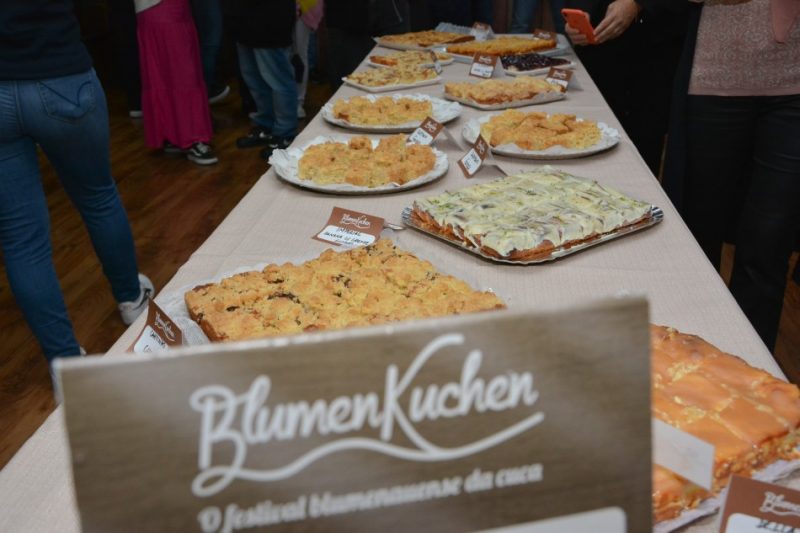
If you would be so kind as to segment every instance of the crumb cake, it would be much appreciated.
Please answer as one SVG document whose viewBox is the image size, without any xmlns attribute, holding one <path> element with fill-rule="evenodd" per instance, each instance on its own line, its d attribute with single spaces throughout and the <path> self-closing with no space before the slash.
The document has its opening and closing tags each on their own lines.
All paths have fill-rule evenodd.
<svg viewBox="0 0 800 533">
<path fill-rule="evenodd" d="M 418 66 L 416 67 L 428 66 L 432 64 L 431 52 L 427 51 L 402 51 L 388 54 L 389 55 L 371 55 L 370 59 L 372 63 L 385 66 L 393 67 L 402 66 L 411 67 Z M 452 60 L 452 55 L 440 52 L 435 52 L 437 60 L 441 62 Z"/>
<path fill-rule="evenodd" d="M 492 105 L 529 100 L 542 93 L 555 92 L 562 92 L 561 86 L 550 83 L 543 79 L 527 76 L 519 76 L 511 79 L 490 79 L 474 82 L 457 82 L 445 84 L 444 94 L 458 99 L 467 100 L 484 105 Z"/>
<path fill-rule="evenodd" d="M 412 225 L 465 247 L 473 249 L 494 258 L 522 262 L 545 260 L 558 250 L 588 242 L 626 227 L 647 223 L 652 216 L 650 206 L 590 180 L 546 167 L 540 170 L 525 172 L 415 201 L 409 217 Z"/>
<path fill-rule="evenodd" d="M 309 180 L 322 185 L 347 184 L 366 187 L 377 187 L 391 183 L 402 184 L 412 181 L 432 171 L 436 163 L 436 155 L 431 147 L 417 144 L 407 144 L 405 135 L 399 134 L 382 138 L 375 148 L 369 137 L 359 136 L 351 138 L 347 144 L 339 142 L 328 142 L 307 147 L 298 163 L 298 177 L 302 180 Z"/>
<path fill-rule="evenodd" d="M 420 122 L 433 114 L 433 107 L 430 100 L 421 100 L 412 98 L 384 96 L 373 99 L 361 96 L 357 96 L 346 99 L 338 99 L 333 106 L 333 116 L 338 119 L 343 120 L 355 125 L 373 126 L 382 125 L 399 125 L 411 122 Z"/>
<path fill-rule="evenodd" d="M 185 302 L 191 316 L 212 341 L 235 340 L 380 324 L 391 322 L 505 308 L 503 303 L 494 293 L 477 291 L 461 280 L 441 273 L 430 263 L 398 248 L 389 239 L 381 239 L 372 245 L 338 253 L 328 249 L 317 258 L 301 264 L 270 264 L 260 272 L 247 272 L 227 278 L 218 283 L 198 286 L 185 294 Z"/>
<path fill-rule="evenodd" d="M 412 84 L 435 79 L 439 77 L 434 69 L 416 66 L 399 66 L 397 67 L 375 68 L 359 72 L 355 72 L 347 76 L 346 80 L 352 83 L 368 87 L 383 87 L 387 86 Z"/>
<path fill-rule="evenodd" d="M 379 44 L 395 45 L 400 46 L 410 46 L 427 47 L 474 40 L 474 36 L 470 35 L 451 32 L 446 32 L 430 30 L 425 31 L 411 32 L 400 34 L 382 36 L 378 38 Z"/>
<path fill-rule="evenodd" d="M 464 43 L 451 44 L 447 46 L 447 52 L 452 54 L 472 56 L 477 53 L 494 56 L 504 56 L 531 53 L 537 51 L 555 48 L 557 44 L 555 39 L 546 39 L 509 36 L 496 38 L 483 41 L 476 41 Z"/>
<path fill-rule="evenodd" d="M 752 367 L 740 358 L 723 352 L 699 337 L 681 333 L 671 328 L 651 325 L 652 397 L 652 415 L 715 446 L 714 482 L 711 493 L 664 468 L 654 464 L 653 479 L 653 504 L 654 520 L 661 521 L 676 517 L 684 510 L 697 506 L 699 502 L 717 493 L 726 486 L 732 474 L 749 476 L 755 471 L 779 459 L 796 459 L 799 455 L 796 449 L 800 440 L 800 392 L 796 386 L 780 380 L 763 371 Z"/>
<path fill-rule="evenodd" d="M 481 125 L 481 136 L 492 146 L 498 146 L 506 144 L 513 144 L 525 150 L 535 151 L 544 150 L 553 146 L 560 146 L 573 149 L 585 149 L 599 142 L 601 138 L 601 133 L 596 122 L 586 120 L 580 121 L 576 119 L 575 115 L 565 114 L 549 114 L 541 112 L 527 112 L 511 109 L 493 116 L 488 121 Z"/>
</svg>

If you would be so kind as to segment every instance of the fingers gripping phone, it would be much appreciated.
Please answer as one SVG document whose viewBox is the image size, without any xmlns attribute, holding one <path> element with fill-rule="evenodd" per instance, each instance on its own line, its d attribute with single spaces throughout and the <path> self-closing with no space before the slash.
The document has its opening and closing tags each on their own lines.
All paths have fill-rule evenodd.
<svg viewBox="0 0 800 533">
<path fill-rule="evenodd" d="M 596 44 L 596 40 L 593 27 L 592 27 L 588 13 L 584 11 L 575 9 L 563 8 L 561 12 L 568 25 L 576 29 L 587 38 L 587 42 L 590 44 Z"/>
</svg>

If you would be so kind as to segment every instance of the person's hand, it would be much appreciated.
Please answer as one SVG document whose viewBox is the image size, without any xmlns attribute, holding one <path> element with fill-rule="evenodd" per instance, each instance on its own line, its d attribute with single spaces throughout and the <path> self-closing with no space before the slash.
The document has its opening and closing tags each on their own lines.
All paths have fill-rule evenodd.
<svg viewBox="0 0 800 533">
<path fill-rule="evenodd" d="M 565 24 L 565 31 L 568 37 L 573 45 L 582 46 L 588 44 L 587 37 L 576 29 L 572 27 L 568 24 Z"/>
<path fill-rule="evenodd" d="M 595 29 L 595 35 L 598 44 L 617 38 L 624 33 L 636 18 L 640 10 L 640 8 L 634 0 L 615 0 L 608 6 L 605 17 L 598 25 Z"/>
</svg>

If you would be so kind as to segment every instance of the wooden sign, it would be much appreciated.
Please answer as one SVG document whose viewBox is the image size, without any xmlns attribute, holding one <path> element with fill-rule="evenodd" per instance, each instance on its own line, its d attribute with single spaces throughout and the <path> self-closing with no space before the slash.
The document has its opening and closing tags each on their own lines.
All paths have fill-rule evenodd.
<svg viewBox="0 0 800 533">
<path fill-rule="evenodd" d="M 787 533 L 800 530 L 800 491 L 735 475 L 731 479 L 720 523 L 720 533 L 753 533 L 776 532 Z"/>
<path fill-rule="evenodd" d="M 494 37 L 494 35 L 491 25 L 481 22 L 475 22 L 470 30 L 470 34 L 474 36 L 476 41 L 484 41 Z"/>
<path fill-rule="evenodd" d="M 156 304 L 154 300 L 150 299 L 148 303 L 148 308 L 147 319 L 143 330 L 128 350 L 137 353 L 154 353 L 164 351 L 171 348 L 178 347 L 183 345 L 183 332 L 175 322 Z"/>
<path fill-rule="evenodd" d="M 311 238 L 340 246 L 353 247 L 369 245 L 379 239 L 384 225 L 383 218 L 338 207 L 334 207 L 328 220 L 322 230 Z"/>
<path fill-rule="evenodd" d="M 475 175 L 481 167 L 488 156 L 490 152 L 488 144 L 479 133 L 476 140 L 465 155 L 459 159 L 457 163 L 465 177 L 469 178 Z"/>
<path fill-rule="evenodd" d="M 428 116 L 423 121 L 418 128 L 417 127 L 408 138 L 408 142 L 425 145 L 430 145 L 444 128 L 443 124 Z"/>
<path fill-rule="evenodd" d="M 438 58 L 436 51 L 430 50 L 429 52 L 431 57 L 432 63 L 433 68 L 437 75 L 441 75 L 443 71 L 443 68 Z"/>
<path fill-rule="evenodd" d="M 96 358 L 58 362 L 77 498 L 83 531 L 234 531 L 270 527 L 280 531 L 471 531 L 527 523 L 532 531 L 596 531 L 600 523 L 608 533 L 649 531 L 651 526 L 651 484 L 649 332 L 646 300 L 632 297 L 552 313 L 498 311 L 364 329 L 181 349 L 160 357 Z M 559 529 L 535 529 L 554 522 L 569 525 Z"/>
<path fill-rule="evenodd" d="M 497 66 L 498 58 L 499 57 L 485 54 L 477 53 L 473 57 L 473 61 L 470 68 L 469 75 L 481 78 L 488 79 L 492 77 Z"/>
<path fill-rule="evenodd" d="M 573 71 L 555 67 L 551 67 L 548 72 L 545 78 L 548 82 L 559 86 L 562 92 L 566 92 L 571 80 L 573 76 Z"/>
<path fill-rule="evenodd" d="M 532 33 L 534 38 L 545 40 L 550 40 L 557 41 L 557 34 L 554 32 L 538 28 L 534 29 Z"/>
</svg>

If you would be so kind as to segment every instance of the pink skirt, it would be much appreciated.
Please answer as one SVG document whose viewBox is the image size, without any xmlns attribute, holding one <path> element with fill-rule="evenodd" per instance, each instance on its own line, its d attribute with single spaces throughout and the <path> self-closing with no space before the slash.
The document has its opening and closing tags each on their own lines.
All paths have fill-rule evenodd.
<svg viewBox="0 0 800 533">
<path fill-rule="evenodd" d="M 161 148 L 165 141 L 184 149 L 197 142 L 209 143 L 212 136 L 211 119 L 206 88 L 204 82 L 197 34 L 188 0 L 164 0 L 159 4 L 137 14 L 137 32 L 139 47 L 142 88 L 142 106 L 146 145 L 152 148 Z"/>
</svg>

